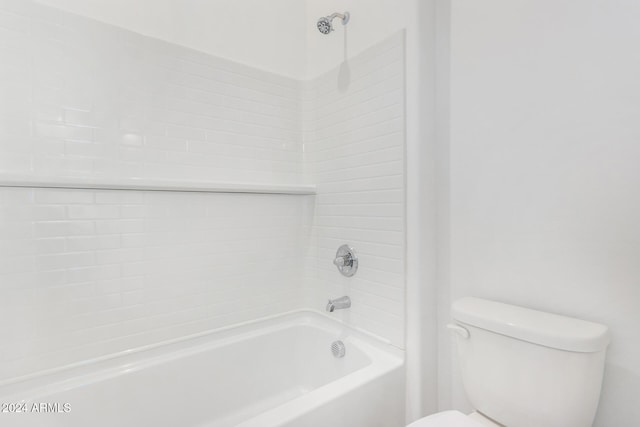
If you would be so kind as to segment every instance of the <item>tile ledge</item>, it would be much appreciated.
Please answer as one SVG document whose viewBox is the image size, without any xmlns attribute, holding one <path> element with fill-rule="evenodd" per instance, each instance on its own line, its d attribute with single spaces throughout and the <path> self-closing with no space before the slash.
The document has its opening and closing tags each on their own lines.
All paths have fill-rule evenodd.
<svg viewBox="0 0 640 427">
<path fill-rule="evenodd" d="M 61 176 L 19 175 L 0 173 L 0 187 L 41 188 L 86 189 L 111 190 L 151 191 L 190 192 L 221 193 L 276 194 L 303 195 L 316 195 L 316 186 L 307 184 L 275 184 L 197 180 L 168 180 L 135 178 L 121 179 L 102 179 Z"/>
</svg>

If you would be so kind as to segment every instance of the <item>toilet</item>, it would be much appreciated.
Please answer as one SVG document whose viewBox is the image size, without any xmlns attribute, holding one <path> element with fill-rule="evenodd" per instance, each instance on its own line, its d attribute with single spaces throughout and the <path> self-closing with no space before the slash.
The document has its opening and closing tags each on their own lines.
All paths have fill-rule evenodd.
<svg viewBox="0 0 640 427">
<path fill-rule="evenodd" d="M 608 327 L 596 323 L 478 298 L 463 298 L 452 304 L 452 316 L 455 322 L 447 326 L 455 335 L 460 373 L 467 397 L 475 410 L 470 416 L 457 411 L 444 411 L 413 422 L 409 427 L 591 427 L 598 405 L 601 390 L 606 350 L 610 340 Z"/>
</svg>

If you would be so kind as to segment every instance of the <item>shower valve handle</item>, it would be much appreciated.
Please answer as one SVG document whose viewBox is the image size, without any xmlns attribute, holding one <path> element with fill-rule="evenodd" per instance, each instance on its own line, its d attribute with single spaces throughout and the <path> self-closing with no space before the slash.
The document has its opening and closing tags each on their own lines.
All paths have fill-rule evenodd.
<svg viewBox="0 0 640 427">
<path fill-rule="evenodd" d="M 337 267 L 352 266 L 353 264 L 353 260 L 350 254 L 348 254 L 341 256 L 337 256 L 333 262 Z"/>
<path fill-rule="evenodd" d="M 358 258 L 354 250 L 350 246 L 346 245 L 342 245 L 338 250 L 334 259 L 333 263 L 337 268 L 341 274 L 347 277 L 353 276 L 356 272 L 358 268 Z"/>
</svg>

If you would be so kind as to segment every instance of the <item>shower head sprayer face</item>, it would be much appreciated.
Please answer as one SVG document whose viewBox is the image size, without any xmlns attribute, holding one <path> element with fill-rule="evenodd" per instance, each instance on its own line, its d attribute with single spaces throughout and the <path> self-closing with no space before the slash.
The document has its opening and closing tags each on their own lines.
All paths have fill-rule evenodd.
<svg viewBox="0 0 640 427">
<path fill-rule="evenodd" d="M 334 28 L 332 23 L 335 18 L 339 18 L 342 20 L 342 24 L 345 25 L 349 22 L 350 16 L 348 12 L 343 13 L 345 14 L 335 13 L 329 16 L 319 18 L 317 22 L 317 27 L 319 31 L 323 34 L 327 35 L 334 31 Z"/>
<path fill-rule="evenodd" d="M 331 33 L 332 30 L 333 32 L 333 28 L 331 20 L 327 17 L 323 17 L 318 20 L 317 25 L 318 30 L 323 34 L 327 35 Z"/>
</svg>

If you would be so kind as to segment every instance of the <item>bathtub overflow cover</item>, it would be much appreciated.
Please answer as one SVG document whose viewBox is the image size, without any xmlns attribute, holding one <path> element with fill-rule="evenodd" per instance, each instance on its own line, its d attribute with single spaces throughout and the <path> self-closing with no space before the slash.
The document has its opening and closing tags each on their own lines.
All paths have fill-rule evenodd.
<svg viewBox="0 0 640 427">
<path fill-rule="evenodd" d="M 346 349 L 345 344 L 341 341 L 339 340 L 332 343 L 331 348 L 334 357 L 338 358 L 342 358 L 344 357 L 346 353 Z"/>
</svg>

